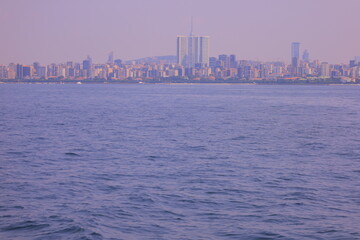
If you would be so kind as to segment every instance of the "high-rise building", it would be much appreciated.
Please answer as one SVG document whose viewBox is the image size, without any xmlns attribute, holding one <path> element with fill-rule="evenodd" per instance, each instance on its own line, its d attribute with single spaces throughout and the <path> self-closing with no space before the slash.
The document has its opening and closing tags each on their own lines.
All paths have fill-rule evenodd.
<svg viewBox="0 0 360 240">
<path fill-rule="evenodd" d="M 291 58 L 292 66 L 294 67 L 298 67 L 299 63 L 300 51 L 300 43 L 298 42 L 293 42 L 291 46 Z"/>
<path fill-rule="evenodd" d="M 310 56 L 308 50 L 304 50 L 302 57 L 302 60 L 305 62 L 309 62 L 310 60 Z"/>
<path fill-rule="evenodd" d="M 92 59 L 89 55 L 86 60 L 83 61 L 83 69 L 85 73 L 85 77 L 90 78 L 92 78 L 93 74 L 92 73 Z"/>
<path fill-rule="evenodd" d="M 0 64 L 0 79 L 4 79 L 8 78 L 8 74 L 7 67 L 5 66 L 1 66 Z"/>
<path fill-rule="evenodd" d="M 214 68 L 217 66 L 217 61 L 218 61 L 216 57 L 210 57 L 209 60 L 209 67 Z"/>
<path fill-rule="evenodd" d="M 321 63 L 320 72 L 320 76 L 325 77 L 329 77 L 330 75 L 330 71 L 329 64 L 327 62 L 323 62 Z"/>
<path fill-rule="evenodd" d="M 88 56 L 86 60 L 83 61 L 83 69 L 87 70 L 91 69 L 92 64 L 92 60 L 90 56 Z"/>
<path fill-rule="evenodd" d="M 38 74 L 38 70 L 40 66 L 40 64 L 38 62 L 34 62 L 33 65 L 35 72 L 36 76 Z"/>
<path fill-rule="evenodd" d="M 186 66 L 187 61 L 188 47 L 188 41 L 186 36 L 178 36 L 177 39 L 177 63 L 183 66 Z"/>
<path fill-rule="evenodd" d="M 219 59 L 221 66 L 222 67 L 226 69 L 228 69 L 230 66 L 230 59 L 228 55 L 224 54 L 220 55 L 219 54 Z"/>
<path fill-rule="evenodd" d="M 31 78 L 32 76 L 31 66 L 23 66 L 23 78 Z"/>
<path fill-rule="evenodd" d="M 39 66 L 37 72 L 37 76 L 40 78 L 46 78 L 47 77 L 46 74 L 46 67 Z"/>
<path fill-rule="evenodd" d="M 202 67 L 209 66 L 209 36 L 177 36 L 177 63 L 183 66 L 191 68 L 199 65 Z"/>
<path fill-rule="evenodd" d="M 232 54 L 234 55 L 230 55 L 230 67 L 233 68 L 237 68 L 237 66 L 236 55 Z"/>
<path fill-rule="evenodd" d="M 200 50 L 199 63 L 200 63 L 202 67 L 208 67 L 209 65 L 209 50 L 210 48 L 209 43 L 210 45 L 209 37 L 207 36 L 201 36 L 200 39 L 200 47 L 199 52 Z"/>
<path fill-rule="evenodd" d="M 16 67 L 16 78 L 19 79 L 23 79 L 23 65 L 19 64 L 17 64 Z"/>
</svg>

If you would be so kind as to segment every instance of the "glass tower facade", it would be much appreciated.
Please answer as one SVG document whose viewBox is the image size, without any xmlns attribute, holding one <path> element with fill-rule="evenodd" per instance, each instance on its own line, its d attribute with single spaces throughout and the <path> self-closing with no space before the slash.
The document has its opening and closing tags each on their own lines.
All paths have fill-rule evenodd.
<svg viewBox="0 0 360 240">
<path fill-rule="evenodd" d="M 300 43 L 298 42 L 293 42 L 291 46 L 291 54 L 292 60 L 291 58 L 292 66 L 294 67 L 298 67 L 300 54 Z"/>
<path fill-rule="evenodd" d="M 209 36 L 177 36 L 177 63 L 185 67 L 191 68 L 196 66 L 207 67 L 209 66 Z"/>
</svg>

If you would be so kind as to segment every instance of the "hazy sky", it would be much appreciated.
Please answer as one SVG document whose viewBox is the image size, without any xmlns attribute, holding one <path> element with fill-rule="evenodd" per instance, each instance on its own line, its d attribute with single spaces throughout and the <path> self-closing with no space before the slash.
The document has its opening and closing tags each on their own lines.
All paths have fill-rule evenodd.
<svg viewBox="0 0 360 240">
<path fill-rule="evenodd" d="M 275 60 L 290 62 L 290 43 L 296 41 L 301 42 L 301 48 L 309 50 L 311 59 L 318 59 L 332 63 L 346 62 L 360 54 L 360 23 L 359 18 L 360 0 L 0 0 L 0 64 L 7 64 L 11 62 L 28 64 L 38 61 L 43 64 L 64 62 L 68 60 L 81 62 L 89 54 L 96 63 L 106 62 L 109 51 L 114 51 L 115 57 L 126 60 L 149 56 L 176 55 L 176 36 L 190 33 L 190 17 L 194 16 L 194 34 L 207 35 L 211 38 L 210 56 L 222 54 L 236 54 L 238 59 L 246 59 L 266 61 Z"/>
</svg>

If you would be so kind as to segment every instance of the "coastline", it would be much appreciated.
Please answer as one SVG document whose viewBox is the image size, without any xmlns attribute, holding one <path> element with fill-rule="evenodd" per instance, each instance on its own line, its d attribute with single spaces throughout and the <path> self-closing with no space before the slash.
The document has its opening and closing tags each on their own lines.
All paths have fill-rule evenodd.
<svg viewBox="0 0 360 240">
<path fill-rule="evenodd" d="M 292 82 L 234 82 L 222 82 L 216 81 L 212 82 L 208 81 L 200 81 L 178 82 L 157 82 L 153 81 L 149 82 L 145 81 L 146 82 L 136 81 L 123 81 L 119 80 L 113 81 L 81 81 L 68 80 L 60 81 L 46 81 L 42 80 L 38 81 L 26 81 L 10 80 L 3 81 L 5 80 L 0 80 L 0 84 L 75 84 L 79 85 L 86 84 L 135 84 L 149 84 L 172 85 L 330 85 L 328 86 L 335 85 L 343 85 L 360 86 L 360 83 L 355 83 L 351 82 L 347 83 L 338 83 L 328 82 L 330 83 L 322 82 L 298 82 L 300 81 Z"/>
</svg>

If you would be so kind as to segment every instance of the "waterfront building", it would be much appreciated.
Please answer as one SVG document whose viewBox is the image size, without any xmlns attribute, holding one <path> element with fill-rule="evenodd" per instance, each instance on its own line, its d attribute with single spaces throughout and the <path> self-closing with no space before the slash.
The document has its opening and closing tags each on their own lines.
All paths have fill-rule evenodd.
<svg viewBox="0 0 360 240">
<path fill-rule="evenodd" d="M 46 77 L 46 67 L 42 66 L 39 66 L 37 72 L 37 74 L 38 78 L 42 79 L 46 79 L 47 75 Z"/>
<path fill-rule="evenodd" d="M 23 66 L 23 78 L 31 79 L 30 78 L 32 77 L 32 73 L 33 71 L 31 66 Z"/>
<path fill-rule="evenodd" d="M 8 70 L 6 66 L 0 66 L 0 79 L 7 79 L 8 77 Z"/>
<path fill-rule="evenodd" d="M 23 79 L 23 65 L 19 64 L 17 64 L 16 67 L 16 78 L 19 79 Z"/>
<path fill-rule="evenodd" d="M 38 75 L 38 70 L 40 66 L 41 65 L 37 62 L 35 62 L 33 63 L 34 73 L 36 75 Z"/>
<path fill-rule="evenodd" d="M 85 70 L 85 77 L 87 78 L 91 78 L 93 77 L 92 64 L 92 59 L 89 55 L 86 60 L 83 61 L 83 70 Z"/>
<path fill-rule="evenodd" d="M 10 79 L 16 79 L 16 75 L 17 69 L 16 64 L 12 63 L 10 63 L 8 67 L 7 74 L 7 78 Z"/>
<path fill-rule="evenodd" d="M 330 67 L 328 63 L 326 62 L 322 62 L 320 68 L 320 76 L 323 77 L 329 77 L 330 75 Z"/>
</svg>

